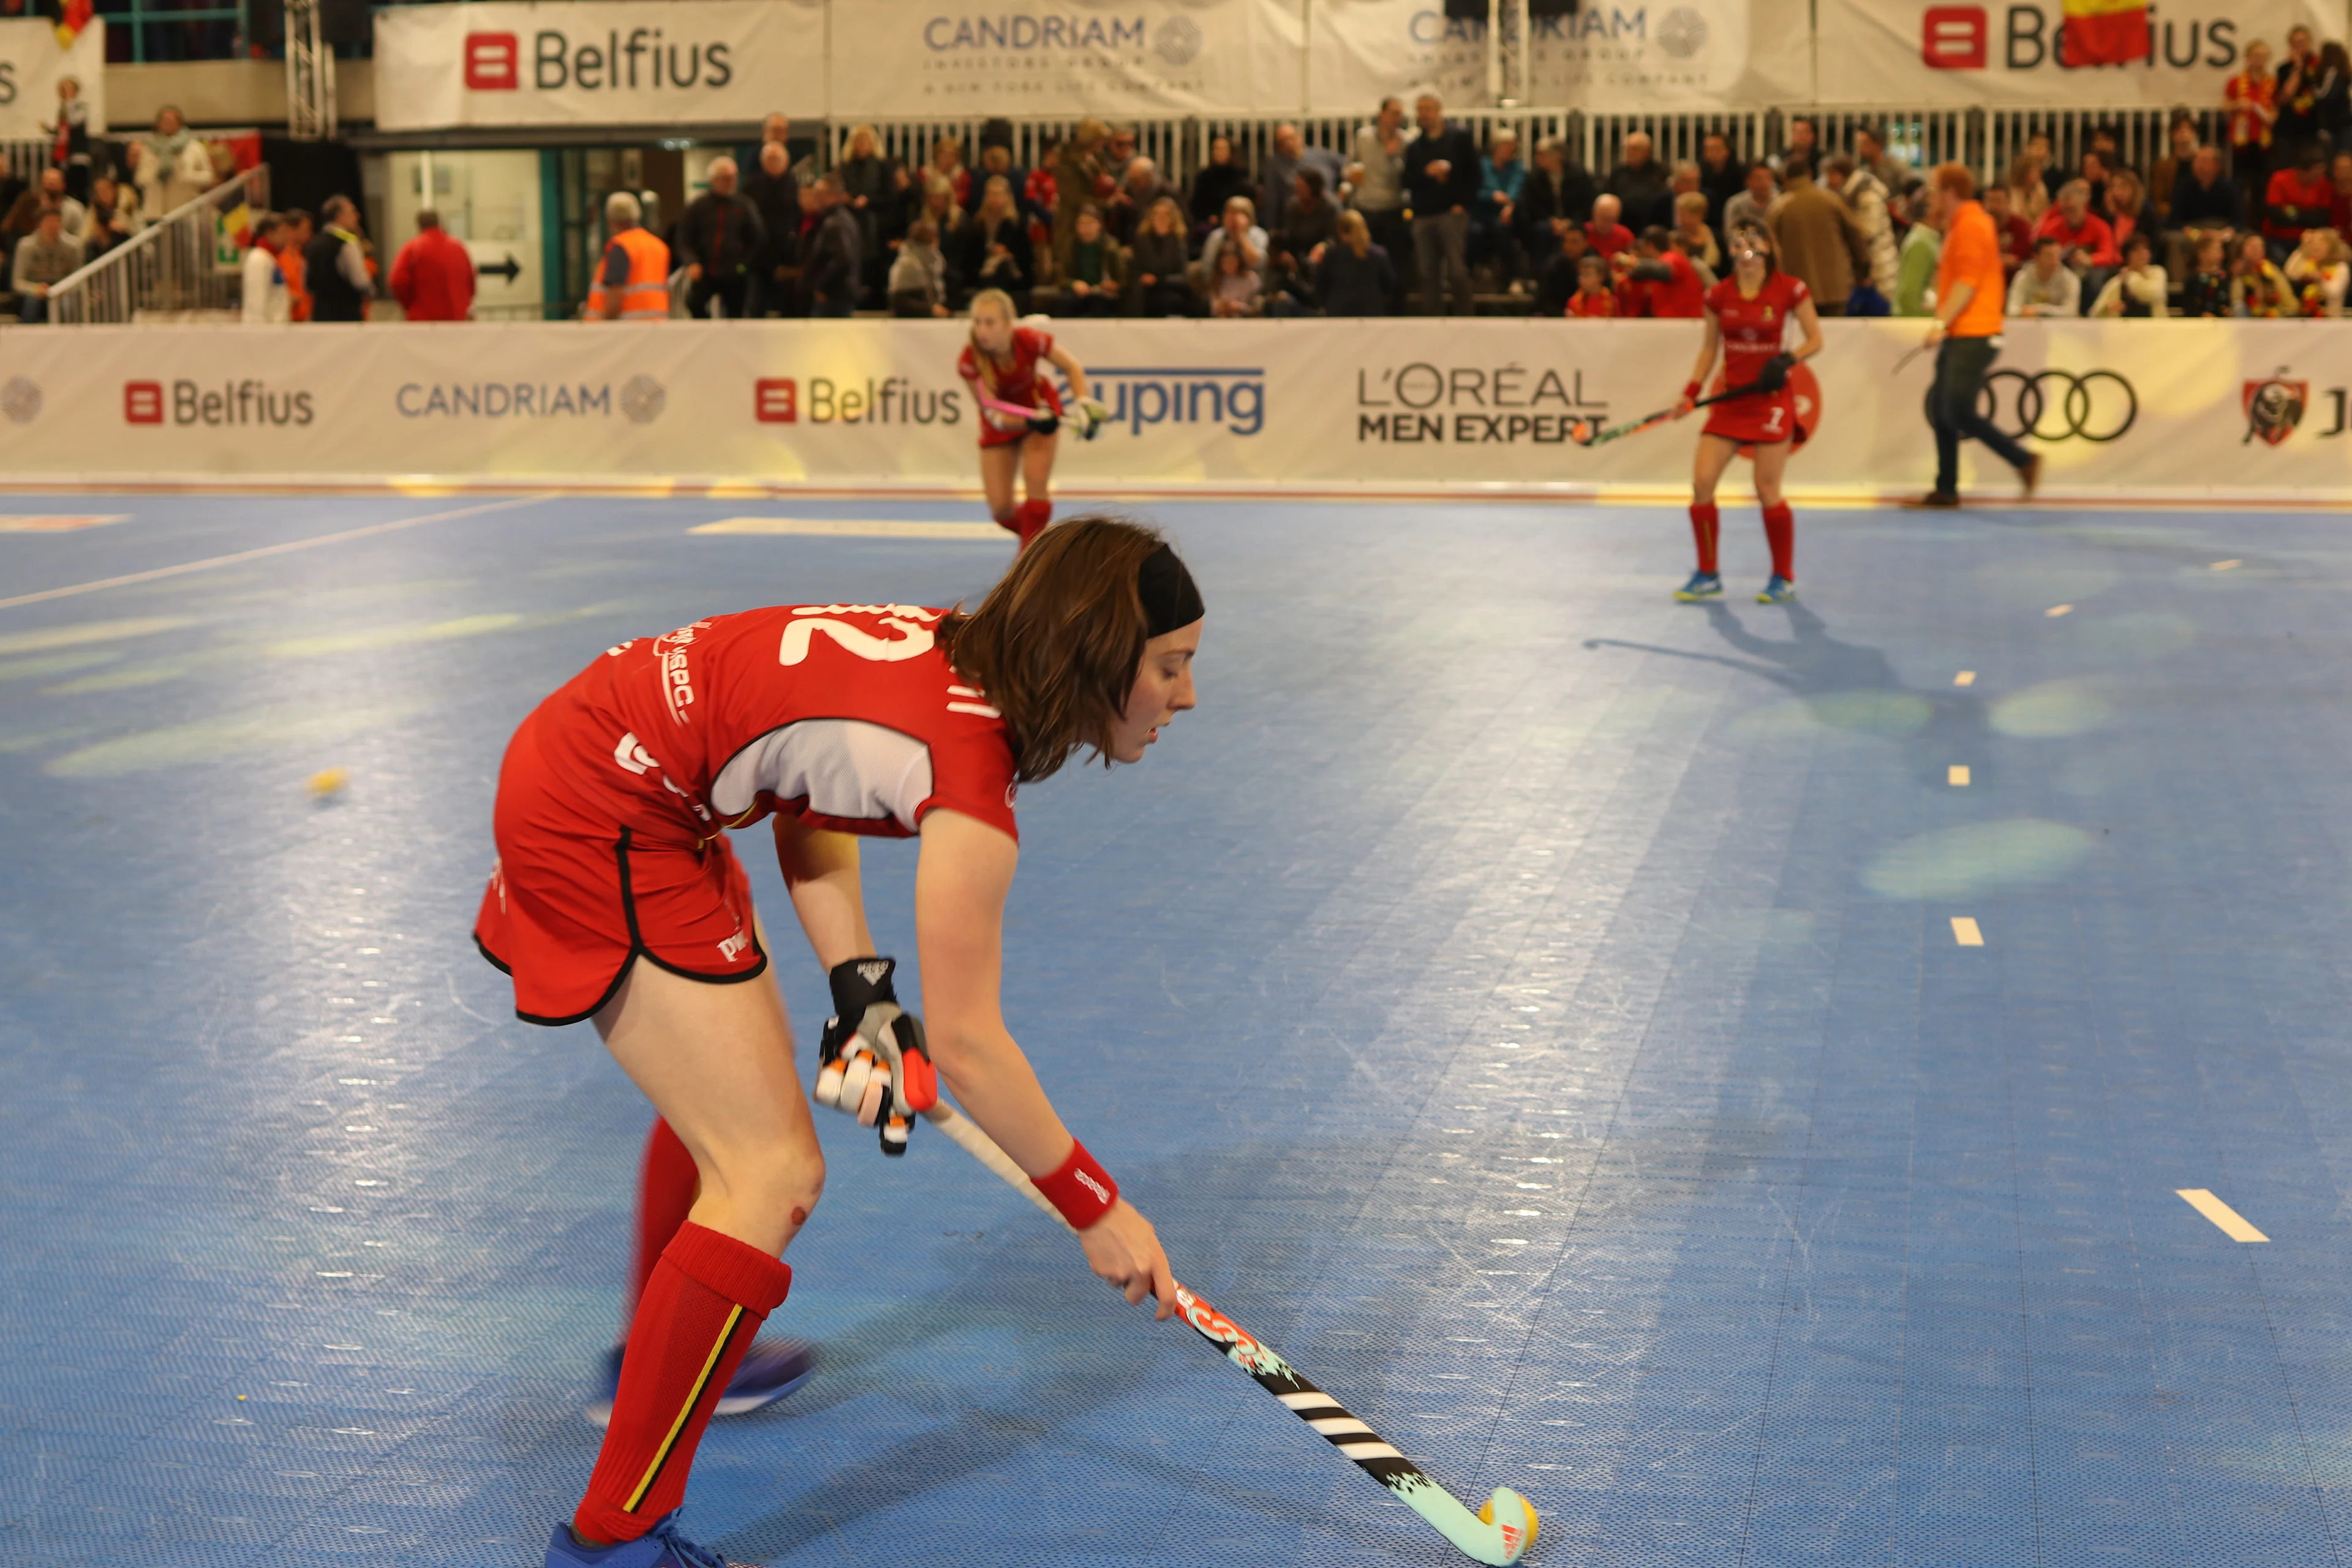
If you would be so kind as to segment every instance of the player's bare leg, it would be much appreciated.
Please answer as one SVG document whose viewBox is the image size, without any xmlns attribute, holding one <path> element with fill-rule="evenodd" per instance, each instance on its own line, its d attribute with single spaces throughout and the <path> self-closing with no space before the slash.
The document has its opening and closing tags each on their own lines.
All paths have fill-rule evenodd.
<svg viewBox="0 0 2352 1568">
<path fill-rule="evenodd" d="M 979 456 L 984 494 L 992 518 L 1001 527 L 1017 535 L 1020 531 L 1020 510 L 1015 487 L 1022 466 L 1022 451 L 1034 437 L 1020 442 L 981 447 Z"/>
<path fill-rule="evenodd" d="M 1772 560 L 1772 575 L 1758 596 L 1759 603 L 1784 603 L 1795 597 L 1793 569 L 1794 515 L 1783 497 L 1782 479 L 1793 444 L 1786 440 L 1767 445 L 1759 443 L 1753 449 L 1754 479 L 1762 507 L 1763 524 Z"/>
<path fill-rule="evenodd" d="M 765 976 L 742 984 L 713 985 L 639 962 L 594 1022 L 613 1055 L 684 1143 L 696 1166 L 699 1189 L 689 1215 L 655 1268 L 637 1309 L 611 1423 L 587 1492 L 572 1525 L 577 1539 L 593 1543 L 631 1540 L 656 1531 L 677 1507 L 702 1430 L 766 1315 L 785 1299 L 791 1276 L 779 1256 L 813 1211 L 823 1187 L 824 1163 L 793 1059 L 792 1034 L 780 996 Z"/>
<path fill-rule="evenodd" d="M 1022 473 L 1026 500 L 1021 513 L 1019 531 L 1024 548 L 1051 523 L 1051 476 L 1058 449 L 1058 432 L 1047 436 L 1033 432 L 1022 441 Z"/>
<path fill-rule="evenodd" d="M 1723 437 L 1702 433 L 1698 438 L 1694 462 L 1693 495 L 1690 514 L 1696 553 L 1696 572 L 1675 595 L 1678 600 L 1695 602 L 1717 598 L 1721 595 L 1717 547 L 1719 537 L 1719 512 L 1715 495 L 1722 474 L 1737 452 L 1737 444 Z"/>
</svg>

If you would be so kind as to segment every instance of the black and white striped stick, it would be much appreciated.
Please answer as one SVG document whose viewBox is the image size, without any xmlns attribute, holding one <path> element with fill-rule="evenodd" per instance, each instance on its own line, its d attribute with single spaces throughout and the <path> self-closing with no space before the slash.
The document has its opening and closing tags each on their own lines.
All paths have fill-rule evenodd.
<svg viewBox="0 0 2352 1568">
<path fill-rule="evenodd" d="M 1497 1488 L 1476 1515 L 1355 1415 L 1197 1293 L 1179 1284 L 1175 1290 L 1177 1316 L 1294 1414 L 1413 1510 L 1469 1558 L 1498 1567 L 1517 1563 L 1537 1537 L 1538 1521 L 1534 1508 L 1509 1488 Z M 1066 1228 L 1067 1222 L 1012 1160 L 980 1130 L 942 1100 L 922 1113 L 948 1137 Z"/>
</svg>

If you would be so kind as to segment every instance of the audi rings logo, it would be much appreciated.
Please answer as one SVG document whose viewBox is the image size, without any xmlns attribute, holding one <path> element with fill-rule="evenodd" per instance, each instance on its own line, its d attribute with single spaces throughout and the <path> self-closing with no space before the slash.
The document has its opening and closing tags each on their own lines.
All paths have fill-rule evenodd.
<svg viewBox="0 0 2352 1568">
<path fill-rule="evenodd" d="M 2105 369 L 2078 374 L 2051 368 L 2034 373 L 2005 369 L 1989 374 L 1979 393 L 1979 410 L 2007 434 L 2051 443 L 2076 437 L 2097 445 L 2116 441 L 2131 428 L 2139 411 L 2135 388 L 2119 374 Z"/>
</svg>

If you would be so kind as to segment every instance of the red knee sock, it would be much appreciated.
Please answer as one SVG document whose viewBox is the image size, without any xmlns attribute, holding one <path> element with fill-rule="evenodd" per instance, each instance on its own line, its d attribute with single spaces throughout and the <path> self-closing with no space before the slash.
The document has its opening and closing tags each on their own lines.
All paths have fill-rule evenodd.
<svg viewBox="0 0 2352 1568">
<path fill-rule="evenodd" d="M 653 1270 L 673 1237 L 685 1223 L 698 1193 L 698 1173 L 688 1150 L 664 1119 L 657 1118 L 648 1135 L 644 1153 L 636 1212 L 636 1230 L 631 1276 L 623 1310 L 622 1330 L 625 1339 Z"/>
<path fill-rule="evenodd" d="M 1032 500 L 1024 502 L 1019 510 L 1017 529 L 1022 547 L 1024 548 L 1046 529 L 1051 521 L 1052 508 L 1050 501 Z"/>
<path fill-rule="evenodd" d="M 1717 544 L 1719 533 L 1719 510 L 1716 504 L 1693 502 L 1689 510 L 1696 547 L 1697 571 L 1712 575 L 1717 573 Z"/>
<path fill-rule="evenodd" d="M 681 1502 L 697 1446 L 717 1404 L 764 1320 L 788 1295 L 793 1271 L 778 1258 L 709 1228 L 689 1222 L 681 1226 L 647 1280 L 633 1325 L 612 1419 L 573 1527 L 589 1539 L 612 1543 L 637 1539 Z"/>
<path fill-rule="evenodd" d="M 1763 523 L 1771 557 L 1773 574 L 1793 582 L 1794 513 L 1789 504 L 1783 502 L 1763 507 Z"/>
</svg>

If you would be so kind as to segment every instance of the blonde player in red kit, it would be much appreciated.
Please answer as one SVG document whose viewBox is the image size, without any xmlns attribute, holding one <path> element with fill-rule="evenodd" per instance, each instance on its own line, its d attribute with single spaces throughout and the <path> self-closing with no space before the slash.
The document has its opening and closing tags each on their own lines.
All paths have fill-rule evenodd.
<svg viewBox="0 0 2352 1568">
<path fill-rule="evenodd" d="M 692 1159 L 698 1194 L 643 1285 L 602 1450 L 577 1513 L 550 1537 L 547 1568 L 714 1568 L 721 1560 L 678 1533 L 677 1514 L 698 1438 L 763 1320 L 785 1300 L 793 1272 L 780 1258 L 818 1203 L 824 1170 L 746 880 L 724 834 L 769 816 L 794 911 L 832 982 L 838 1020 L 824 1035 L 818 1095 L 904 1141 L 907 1112 L 934 1104 L 940 1084 L 1075 1226 L 1088 1267 L 1128 1298 L 1173 1310 L 1173 1279 L 1154 1230 L 1061 1122 L 999 1012 L 1003 909 L 1017 861 L 1016 791 L 1088 747 L 1106 762 L 1137 763 L 1175 715 L 1191 709 L 1203 607 L 1188 571 L 1155 532 L 1126 522 L 1082 518 L 1048 531 L 971 614 L 901 605 L 782 606 L 726 615 L 611 648 L 524 721 L 504 758 L 493 818 L 499 854 L 474 933 L 484 953 L 512 976 L 520 1016 L 546 1025 L 590 1020 Z M 915 900 L 928 1034 L 900 1007 L 864 918 L 857 835 L 919 837 Z"/>
<path fill-rule="evenodd" d="M 1676 412 L 1682 417 L 1696 404 L 1720 348 L 1724 365 L 1717 394 L 1751 388 L 1752 392 L 1713 404 L 1697 445 L 1690 513 L 1696 546 L 1696 570 L 1675 597 L 1687 602 L 1717 598 L 1722 594 L 1717 550 L 1720 528 L 1715 491 L 1725 468 L 1744 446 L 1753 452 L 1754 476 L 1772 563 L 1770 578 L 1757 596 L 1759 603 L 1784 603 L 1794 598 L 1793 514 L 1783 498 L 1780 483 L 1793 441 L 1802 438 L 1788 379 L 1792 367 L 1820 352 L 1823 341 L 1817 312 L 1805 284 L 1776 267 L 1770 237 L 1761 226 L 1741 226 L 1728 237 L 1734 268 L 1705 295 L 1705 335 L 1702 348 Z M 1796 350 L 1783 347 L 1792 319 L 1803 335 Z"/>
<path fill-rule="evenodd" d="M 1044 330 L 1016 323 L 1013 300 L 1004 291 L 991 289 L 973 296 L 969 341 L 957 360 L 958 374 L 970 384 L 979 406 L 980 458 L 984 493 L 996 523 L 1016 534 L 1024 550 L 1051 523 L 1050 487 L 1060 427 L 1066 417 L 1087 436 L 1108 411 L 1091 395 L 1084 366 Z M 1065 411 L 1056 386 L 1039 372 L 1048 363 L 1069 378 L 1075 403 Z M 1016 479 L 1027 499 L 1015 504 Z"/>
</svg>

